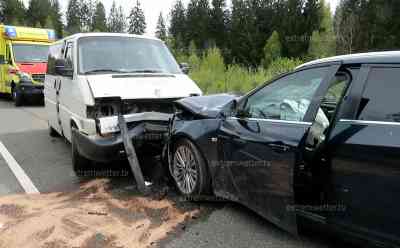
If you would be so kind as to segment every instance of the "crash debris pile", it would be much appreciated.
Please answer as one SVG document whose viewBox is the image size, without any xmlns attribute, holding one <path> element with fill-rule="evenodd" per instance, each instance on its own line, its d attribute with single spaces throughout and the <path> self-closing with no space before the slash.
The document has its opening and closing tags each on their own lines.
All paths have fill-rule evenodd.
<svg viewBox="0 0 400 248">
<path fill-rule="evenodd" d="M 155 244 L 162 239 L 176 227 L 187 219 L 198 214 L 198 210 L 182 210 L 175 207 L 172 202 L 166 199 L 156 200 L 139 196 L 114 197 L 107 188 L 107 180 L 94 180 L 82 186 L 79 191 L 70 193 L 56 193 L 36 195 L 16 195 L 0 198 L 0 248 L 17 247 L 21 248 L 42 247 L 48 248 L 53 247 L 108 247 L 112 248 L 123 247 L 147 247 Z"/>
</svg>

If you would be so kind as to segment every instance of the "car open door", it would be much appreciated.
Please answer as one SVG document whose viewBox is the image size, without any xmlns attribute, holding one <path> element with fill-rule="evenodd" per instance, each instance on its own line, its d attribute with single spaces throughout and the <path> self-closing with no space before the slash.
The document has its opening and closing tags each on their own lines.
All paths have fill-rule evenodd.
<svg viewBox="0 0 400 248">
<path fill-rule="evenodd" d="M 240 101 L 234 115 L 226 118 L 222 121 L 219 131 L 218 138 L 219 150 L 222 160 L 213 166 L 213 184 L 216 195 L 243 203 L 278 226 L 292 233 L 297 234 L 297 230 L 293 183 L 293 173 L 296 163 L 299 163 L 299 153 L 301 145 L 318 110 L 318 105 L 329 82 L 334 76 L 340 65 L 327 65 L 298 71 L 281 77 L 269 84 L 254 91 Z"/>
</svg>

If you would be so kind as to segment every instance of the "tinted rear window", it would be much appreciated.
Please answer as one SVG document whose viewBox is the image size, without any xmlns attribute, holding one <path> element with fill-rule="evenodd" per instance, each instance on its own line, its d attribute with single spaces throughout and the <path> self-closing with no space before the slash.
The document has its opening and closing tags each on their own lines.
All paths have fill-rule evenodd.
<svg viewBox="0 0 400 248">
<path fill-rule="evenodd" d="M 393 122 L 400 122 L 400 68 L 373 68 L 370 73 L 362 99 L 361 106 L 360 105 L 361 112 L 359 116 L 360 120 Z"/>
</svg>

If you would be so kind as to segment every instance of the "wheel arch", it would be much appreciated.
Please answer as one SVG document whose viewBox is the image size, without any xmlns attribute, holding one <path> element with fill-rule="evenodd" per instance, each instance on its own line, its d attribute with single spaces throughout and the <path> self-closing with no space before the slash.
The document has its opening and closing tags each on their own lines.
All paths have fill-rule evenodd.
<svg viewBox="0 0 400 248">
<path fill-rule="evenodd" d="M 206 164 L 206 169 L 210 176 L 211 176 L 211 174 L 210 161 L 208 160 L 205 152 L 198 143 L 197 143 L 195 138 L 188 134 L 183 132 L 182 132 L 172 135 L 168 144 L 169 148 L 168 161 L 168 166 L 170 166 L 172 162 L 172 158 L 174 150 L 176 143 L 180 141 L 181 140 L 186 139 L 188 140 L 197 148 Z M 211 179 L 211 183 L 212 185 L 212 181 Z"/>
</svg>

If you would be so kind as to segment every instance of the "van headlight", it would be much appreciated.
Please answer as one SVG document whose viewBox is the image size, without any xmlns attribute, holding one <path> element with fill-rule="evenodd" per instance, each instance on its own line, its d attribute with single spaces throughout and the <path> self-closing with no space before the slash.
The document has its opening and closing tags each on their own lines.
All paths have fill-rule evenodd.
<svg viewBox="0 0 400 248">
<path fill-rule="evenodd" d="M 120 131 L 120 129 L 118 123 L 118 118 L 117 116 L 113 116 L 111 117 L 107 117 L 99 118 L 98 121 L 98 127 L 100 134 L 104 135 L 107 134 L 115 133 Z"/>
</svg>

